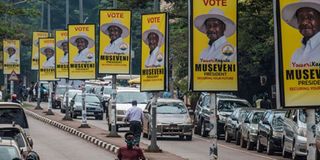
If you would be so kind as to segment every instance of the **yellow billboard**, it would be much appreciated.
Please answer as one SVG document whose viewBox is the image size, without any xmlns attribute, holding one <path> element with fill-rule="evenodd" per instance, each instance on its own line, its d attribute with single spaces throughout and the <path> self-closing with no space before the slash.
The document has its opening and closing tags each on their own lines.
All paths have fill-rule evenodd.
<svg viewBox="0 0 320 160">
<path fill-rule="evenodd" d="M 41 38 L 45 38 L 48 37 L 48 33 L 46 32 L 33 32 L 32 50 L 32 53 L 31 58 L 32 56 L 31 69 L 33 70 L 37 70 L 39 69 L 38 65 L 39 63 L 38 58 L 39 60 L 39 51 L 38 53 L 39 49 L 38 47 L 39 45 L 39 40 L 37 39 Z"/>
<path fill-rule="evenodd" d="M 55 66 L 56 72 L 56 78 L 68 78 L 68 57 L 69 53 L 68 48 L 68 32 L 65 30 L 57 30 L 55 33 L 55 52 L 56 50 L 55 56 L 56 62 Z"/>
<path fill-rule="evenodd" d="M 130 66 L 131 60 L 130 56 L 131 46 L 131 38 L 130 34 L 131 28 L 131 11 L 127 10 L 100 10 L 100 26 L 99 39 L 100 37 L 99 46 L 99 73 L 116 74 L 129 74 L 130 70 Z"/>
<path fill-rule="evenodd" d="M 96 69 L 95 56 L 96 58 L 95 49 L 95 25 L 93 24 L 71 24 L 73 25 L 68 25 L 69 53 L 69 78 L 72 79 L 84 80 L 87 79 L 95 79 L 96 77 Z"/>
<path fill-rule="evenodd" d="M 207 0 L 191 0 L 192 11 L 191 12 L 191 43 L 190 47 L 191 67 L 191 88 L 195 91 L 238 91 L 238 78 L 237 55 L 237 11 L 237 0 L 218 2 Z"/>
<path fill-rule="evenodd" d="M 39 41 L 39 51 L 40 55 L 39 60 L 39 75 L 40 81 L 52 81 L 56 80 L 55 77 L 55 42 L 54 38 L 40 38 Z"/>
<path fill-rule="evenodd" d="M 3 51 L 0 51 L 0 70 L 3 70 Z"/>
<path fill-rule="evenodd" d="M 3 74 L 11 74 L 13 70 L 16 74 L 20 74 L 20 41 L 18 40 L 5 40 L 7 39 L 3 40 Z"/>
<path fill-rule="evenodd" d="M 320 46 L 320 0 L 282 0 L 277 2 L 279 10 L 278 11 L 278 32 L 281 38 L 279 41 L 279 59 L 281 98 L 282 106 L 287 107 L 320 106 L 320 101 L 318 100 L 320 91 Z"/>
<path fill-rule="evenodd" d="M 168 50 L 167 43 L 168 35 L 167 31 L 168 19 L 166 13 L 157 13 L 155 14 L 146 14 L 142 15 L 142 34 L 141 41 L 142 39 L 141 62 L 140 80 L 141 82 L 141 91 L 162 91 L 166 90 L 167 84 L 167 74 L 166 70 L 167 60 L 167 48 Z"/>
</svg>

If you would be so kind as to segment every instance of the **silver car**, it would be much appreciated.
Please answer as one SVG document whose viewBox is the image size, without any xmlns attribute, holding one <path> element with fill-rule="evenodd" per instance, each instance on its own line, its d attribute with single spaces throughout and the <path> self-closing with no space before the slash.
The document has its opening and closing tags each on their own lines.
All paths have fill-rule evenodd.
<svg viewBox="0 0 320 160">
<path fill-rule="evenodd" d="M 292 109 L 287 111 L 284 120 L 283 139 L 282 137 L 283 148 L 282 153 L 283 157 L 290 157 L 289 153 L 291 153 L 292 160 L 293 159 L 302 159 L 299 157 L 305 157 L 307 154 L 307 135 L 306 116 L 306 112 L 301 109 Z"/>
<path fill-rule="evenodd" d="M 81 90 L 71 89 L 70 89 L 68 93 L 68 106 L 70 106 L 71 99 L 78 93 L 82 93 L 82 92 Z M 63 96 L 63 104 L 61 106 L 60 111 L 61 113 L 65 113 L 66 111 L 66 102 L 67 104 L 66 91 Z"/>
</svg>

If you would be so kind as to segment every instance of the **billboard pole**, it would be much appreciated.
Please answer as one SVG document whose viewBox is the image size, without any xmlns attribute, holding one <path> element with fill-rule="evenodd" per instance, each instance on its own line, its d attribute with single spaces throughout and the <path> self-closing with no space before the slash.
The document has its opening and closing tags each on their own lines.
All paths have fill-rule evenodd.
<svg viewBox="0 0 320 160">
<path fill-rule="evenodd" d="M 210 111 L 213 113 L 210 116 L 210 124 L 214 125 L 213 126 L 212 130 L 210 132 L 210 136 L 214 139 L 212 139 L 213 141 L 212 146 L 210 148 L 210 156 L 211 154 L 214 160 L 218 159 L 218 147 L 217 138 L 218 140 L 217 131 L 217 111 L 216 98 L 216 94 L 214 93 L 210 93 Z"/>
<path fill-rule="evenodd" d="M 14 93 L 14 81 L 12 80 L 10 80 L 10 92 L 11 102 L 12 100 L 12 96 Z"/>
<path fill-rule="evenodd" d="M 276 92 L 276 109 L 280 109 L 281 108 L 280 99 L 280 94 L 279 77 L 279 59 L 278 54 L 279 56 L 278 49 L 278 35 L 277 12 L 277 0 L 273 0 L 273 4 L 274 18 L 274 38 L 275 56 L 275 70 Z"/>
<path fill-rule="evenodd" d="M 315 139 L 316 133 L 315 116 L 315 109 L 307 109 L 306 112 L 307 112 L 306 114 L 307 132 L 307 159 L 310 160 L 316 160 L 316 137 Z"/>
<path fill-rule="evenodd" d="M 5 92 L 2 94 L 5 95 L 8 93 L 7 90 L 8 81 L 7 74 L 4 74 L 4 90 Z"/>
<path fill-rule="evenodd" d="M 54 115 L 54 113 L 52 111 L 52 95 L 53 89 L 52 85 L 53 85 L 52 81 L 49 81 L 49 90 L 48 103 L 49 107 L 48 105 L 48 110 L 46 114 L 47 115 Z M 47 17 L 48 31 L 48 35 L 50 38 L 51 26 L 51 11 L 50 0 L 48 0 Z"/>
</svg>

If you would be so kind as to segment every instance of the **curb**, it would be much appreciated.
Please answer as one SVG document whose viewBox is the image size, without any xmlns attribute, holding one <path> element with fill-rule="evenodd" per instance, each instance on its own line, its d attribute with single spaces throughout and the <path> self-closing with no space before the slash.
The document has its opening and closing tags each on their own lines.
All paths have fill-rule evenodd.
<svg viewBox="0 0 320 160">
<path fill-rule="evenodd" d="M 43 122 L 51 125 L 63 130 L 81 138 L 102 148 L 115 154 L 118 152 L 119 148 L 118 146 L 108 143 L 93 136 L 88 135 L 76 129 L 50 119 L 46 118 L 35 113 L 26 109 L 24 109 L 26 113 L 27 114 L 34 118 Z"/>
</svg>

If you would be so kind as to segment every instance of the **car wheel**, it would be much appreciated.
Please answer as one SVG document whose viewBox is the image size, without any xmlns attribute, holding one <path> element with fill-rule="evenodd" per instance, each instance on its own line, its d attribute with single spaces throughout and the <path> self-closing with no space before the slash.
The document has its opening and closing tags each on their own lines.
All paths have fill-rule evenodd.
<svg viewBox="0 0 320 160">
<path fill-rule="evenodd" d="M 184 140 L 184 135 L 179 135 L 179 139 L 181 140 Z"/>
<path fill-rule="evenodd" d="M 253 142 L 250 141 L 250 137 L 248 137 L 247 140 L 247 147 L 246 145 L 247 149 L 248 150 L 253 150 Z M 248 133 L 248 135 L 249 135 L 249 134 Z"/>
<path fill-rule="evenodd" d="M 200 135 L 201 133 L 201 120 L 198 120 L 197 124 L 194 131 L 195 134 Z"/>
<path fill-rule="evenodd" d="M 228 132 L 226 127 L 225 134 L 225 141 L 229 143 L 230 141 L 231 143 L 231 139 L 228 133 Z"/>
<path fill-rule="evenodd" d="M 267 140 L 267 153 L 268 155 L 272 155 L 274 153 L 273 149 L 273 145 L 269 137 Z"/>
<path fill-rule="evenodd" d="M 207 137 L 208 135 L 208 133 L 205 129 L 205 125 L 206 127 L 204 119 L 201 124 L 201 136 L 203 137 Z"/>
<path fill-rule="evenodd" d="M 186 138 L 187 141 L 191 141 L 192 139 L 192 135 L 187 135 Z"/>
<path fill-rule="evenodd" d="M 240 141 L 241 133 L 240 131 L 237 131 L 236 136 L 236 145 L 240 145 Z"/>
<path fill-rule="evenodd" d="M 240 142 L 240 144 L 241 148 L 245 148 L 246 146 L 246 145 L 243 135 L 241 135 Z"/>
<path fill-rule="evenodd" d="M 263 150 L 263 146 L 261 145 L 259 136 L 258 135 L 257 142 L 257 147 L 256 145 L 257 152 L 261 153 Z"/>
<path fill-rule="evenodd" d="M 290 156 L 288 152 L 286 151 L 285 146 L 285 141 L 284 143 L 285 139 L 283 138 L 282 152 L 282 157 L 285 158 L 289 158 Z"/>
</svg>

